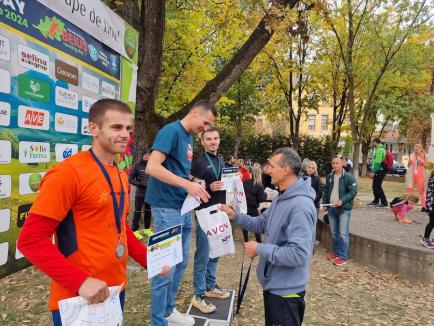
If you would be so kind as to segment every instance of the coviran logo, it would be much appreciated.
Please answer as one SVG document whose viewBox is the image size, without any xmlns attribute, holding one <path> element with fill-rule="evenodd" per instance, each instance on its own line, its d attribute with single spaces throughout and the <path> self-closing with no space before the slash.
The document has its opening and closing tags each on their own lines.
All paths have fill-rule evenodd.
<svg viewBox="0 0 434 326">
<path fill-rule="evenodd" d="M 39 24 L 33 26 L 40 31 L 43 36 L 52 40 L 56 40 L 62 43 L 67 47 L 73 50 L 82 55 L 88 55 L 88 45 L 84 38 L 80 35 L 75 32 L 70 31 L 61 20 L 56 17 L 51 17 L 45 16 L 45 19 L 40 19 Z"/>
</svg>

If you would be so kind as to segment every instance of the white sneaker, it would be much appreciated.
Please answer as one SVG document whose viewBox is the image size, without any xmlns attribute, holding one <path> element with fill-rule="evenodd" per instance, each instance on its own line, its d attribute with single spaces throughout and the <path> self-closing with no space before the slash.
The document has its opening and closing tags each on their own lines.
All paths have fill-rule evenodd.
<svg viewBox="0 0 434 326">
<path fill-rule="evenodd" d="M 172 313 L 172 314 L 165 318 L 168 322 L 169 326 L 192 326 L 196 323 L 193 317 L 186 315 L 180 312 L 175 308 Z"/>
</svg>

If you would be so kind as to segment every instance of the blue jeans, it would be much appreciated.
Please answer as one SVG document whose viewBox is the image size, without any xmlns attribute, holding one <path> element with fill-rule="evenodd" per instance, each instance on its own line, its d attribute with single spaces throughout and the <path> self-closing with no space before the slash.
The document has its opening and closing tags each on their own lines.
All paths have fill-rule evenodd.
<svg viewBox="0 0 434 326">
<path fill-rule="evenodd" d="M 52 313 L 53 325 L 56 326 L 62 326 L 62 324 L 59 310 L 53 310 Z M 124 310 L 125 294 L 125 290 L 124 289 L 121 293 L 120 291 L 119 297 L 122 311 Z"/>
<path fill-rule="evenodd" d="M 342 259 L 346 260 L 348 259 L 349 241 L 349 226 L 351 215 L 351 211 L 346 211 L 334 208 L 328 208 L 328 214 L 330 223 L 330 227 L 332 235 L 333 248 L 332 249 L 335 254 Z"/>
<path fill-rule="evenodd" d="M 163 318 L 170 315 L 175 307 L 175 300 L 183 275 L 188 263 L 192 226 L 192 217 L 190 212 L 181 216 L 180 210 L 168 208 L 163 208 L 151 207 L 151 212 L 154 219 L 155 233 L 173 226 L 180 224 L 182 225 L 182 239 L 183 261 L 172 268 L 170 273 L 166 276 L 156 276 L 151 279 L 151 326 L 164 326 L 168 325 L 167 321 Z"/>
<path fill-rule="evenodd" d="M 196 224 L 196 249 L 194 257 L 194 268 L 193 277 L 194 293 L 196 296 L 203 295 L 207 289 L 211 289 L 215 288 L 216 282 L 216 273 L 218 262 L 218 258 L 209 258 L 209 246 L 208 239 L 206 235 L 201 228 L 198 222 Z"/>
</svg>

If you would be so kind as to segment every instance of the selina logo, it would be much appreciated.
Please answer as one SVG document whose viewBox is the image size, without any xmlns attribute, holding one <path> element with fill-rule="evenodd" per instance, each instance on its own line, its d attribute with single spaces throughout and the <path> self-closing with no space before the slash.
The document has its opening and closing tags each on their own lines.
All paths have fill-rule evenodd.
<svg viewBox="0 0 434 326">
<path fill-rule="evenodd" d="M 67 29 L 62 21 L 56 17 L 51 17 L 45 16 L 45 20 L 41 19 L 40 20 L 38 25 L 32 25 L 37 29 L 38 29 L 45 38 L 58 41 L 63 42 L 66 47 L 71 48 L 71 47 L 77 52 L 83 55 L 87 55 L 88 51 L 88 47 L 87 43 L 84 38 L 76 33 L 71 32 Z"/>
<path fill-rule="evenodd" d="M 63 152 L 62 154 L 63 158 L 67 158 L 71 156 L 72 156 L 72 155 L 73 150 L 72 147 L 67 147 Z"/>
</svg>

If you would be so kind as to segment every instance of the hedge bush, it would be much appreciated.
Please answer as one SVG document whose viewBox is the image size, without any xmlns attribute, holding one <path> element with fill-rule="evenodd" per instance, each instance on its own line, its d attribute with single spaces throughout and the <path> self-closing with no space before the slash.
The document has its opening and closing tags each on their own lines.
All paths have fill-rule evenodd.
<svg viewBox="0 0 434 326">
<path fill-rule="evenodd" d="M 287 136 L 255 135 L 251 136 L 246 136 L 242 137 L 238 158 L 249 159 L 254 162 L 264 163 L 274 150 L 280 147 L 292 147 L 291 139 Z M 317 164 L 320 175 L 325 175 L 325 163 L 331 159 L 331 145 L 330 136 L 318 138 L 309 136 L 300 136 L 300 144 L 298 153 L 302 159 L 307 158 L 314 160 Z M 233 153 L 233 149 L 235 142 L 235 135 L 231 132 L 222 131 L 221 135 L 220 154 L 226 157 Z M 196 156 L 203 150 L 199 139 L 197 139 L 194 148 Z"/>
</svg>

